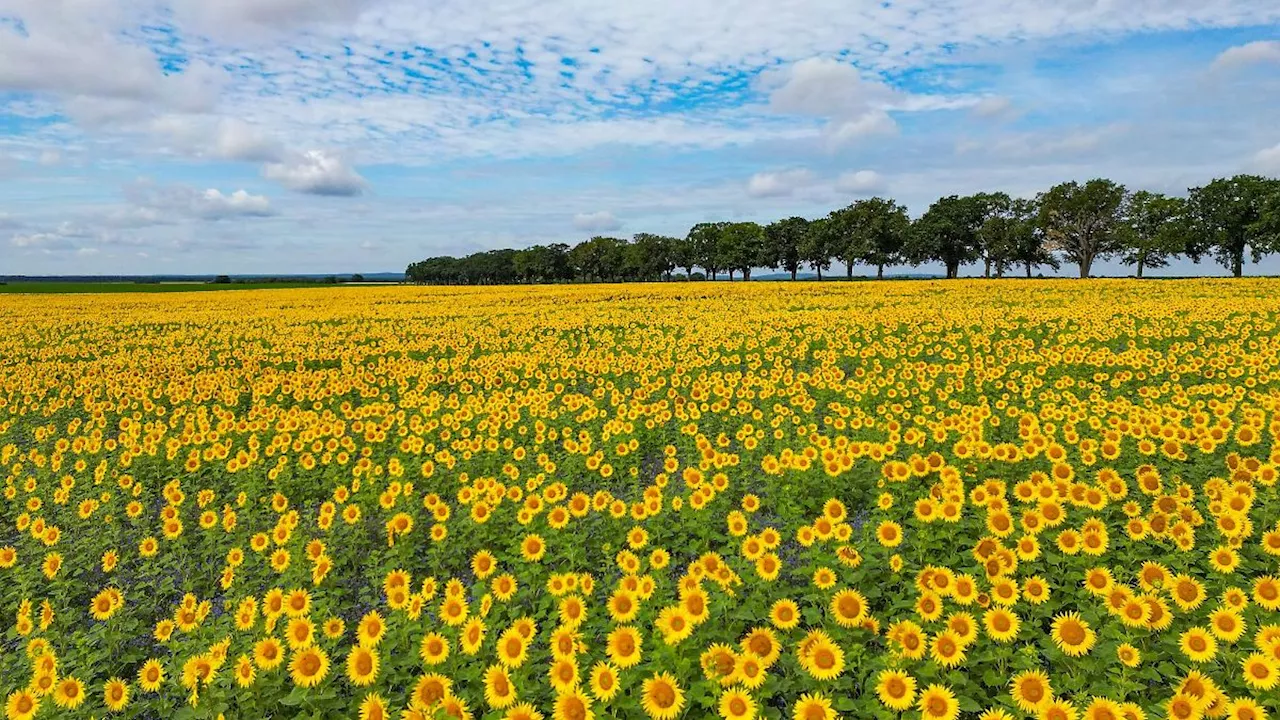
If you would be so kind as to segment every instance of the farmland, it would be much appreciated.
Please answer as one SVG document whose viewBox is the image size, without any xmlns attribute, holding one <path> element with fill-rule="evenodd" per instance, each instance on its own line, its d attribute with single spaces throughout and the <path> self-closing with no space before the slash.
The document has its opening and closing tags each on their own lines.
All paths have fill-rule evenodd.
<svg viewBox="0 0 1280 720">
<path fill-rule="evenodd" d="M 0 296 L 0 628 L 0 689 L 8 718 L 78 717 L 641 718 L 1039 718 L 1261 718 L 1280 714 L 1280 445 L 1280 281 L 1268 280 L 602 284 L 552 287 L 284 289 L 213 293 Z"/>
</svg>

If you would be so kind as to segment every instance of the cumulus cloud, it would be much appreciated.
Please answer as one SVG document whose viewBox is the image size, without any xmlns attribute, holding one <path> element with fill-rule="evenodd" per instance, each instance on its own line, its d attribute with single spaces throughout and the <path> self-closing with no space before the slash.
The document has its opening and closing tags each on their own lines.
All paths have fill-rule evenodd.
<svg viewBox="0 0 1280 720">
<path fill-rule="evenodd" d="M 282 145 L 260 128 L 237 119 L 226 118 L 219 123 L 215 132 L 213 146 L 218 156 L 224 159 L 258 162 L 270 162 L 279 160 L 283 154 Z"/>
<path fill-rule="evenodd" d="M 602 210 L 594 213 L 580 213 L 573 216 L 573 225 L 575 229 L 588 232 L 601 232 L 617 230 L 621 228 L 621 223 L 611 212 Z"/>
<path fill-rule="evenodd" d="M 156 185 L 147 181 L 138 181 L 125 188 L 125 196 L 132 204 L 128 207 L 116 210 L 106 218 L 109 223 L 118 227 L 142 227 L 192 219 L 215 221 L 239 217 L 262 217 L 274 214 L 268 197 L 261 195 L 254 195 L 242 189 L 227 194 L 215 188 L 202 190 L 184 185 Z"/>
<path fill-rule="evenodd" d="M 765 172 L 757 173 L 750 178 L 747 184 L 747 195 L 757 198 L 789 196 L 797 190 L 812 185 L 816 179 L 813 171 L 801 168 L 774 172 Z"/>
<path fill-rule="evenodd" d="M 1269 175 L 1280 175 L 1280 143 L 1272 147 L 1264 149 L 1256 153 L 1253 159 L 1253 165 L 1260 171 Z"/>
<path fill-rule="evenodd" d="M 883 176 L 873 170 L 860 170 L 842 174 L 836 180 L 835 186 L 838 191 L 856 196 L 869 196 L 883 191 L 887 188 L 887 184 Z"/>
<path fill-rule="evenodd" d="M 1009 118 L 1017 114 L 1011 99 L 1003 96 L 985 96 L 978 100 L 972 107 L 970 111 L 972 115 L 980 118 L 997 120 Z"/>
<path fill-rule="evenodd" d="M 1217 56 L 1211 65 L 1211 69 L 1218 70 L 1228 70 L 1263 63 L 1280 63 L 1280 41 L 1257 41 L 1229 48 Z"/>
<path fill-rule="evenodd" d="M 263 176 L 297 192 L 327 196 L 353 196 L 362 194 L 367 187 L 368 182 L 338 156 L 322 150 L 311 150 L 292 154 L 280 162 L 267 163 L 263 167 Z"/>
<path fill-rule="evenodd" d="M 896 97 L 896 92 L 882 83 L 867 79 L 852 65 L 831 59 L 811 58 L 794 64 L 785 70 L 772 72 L 762 78 L 763 85 L 769 89 L 769 107 L 777 113 L 825 118 L 829 121 L 825 131 L 834 144 L 843 144 L 868 135 L 891 133 L 896 130 L 896 124 L 886 111 Z"/>
</svg>

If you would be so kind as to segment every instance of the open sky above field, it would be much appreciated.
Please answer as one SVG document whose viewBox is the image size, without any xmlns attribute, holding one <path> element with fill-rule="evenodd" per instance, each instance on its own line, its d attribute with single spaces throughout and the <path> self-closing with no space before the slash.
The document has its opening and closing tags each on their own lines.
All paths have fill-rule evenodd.
<svg viewBox="0 0 1280 720">
<path fill-rule="evenodd" d="M 1220 174 L 1280 172 L 1280 4 L 1272 0 L 847 0 L 642 2 L 391 0 L 0 0 L 0 274 L 395 271 L 422 257 L 642 231 L 683 235 L 693 223 L 714 219 L 772 220 L 790 214 L 817 216 L 867 194 L 891 194 L 918 215 L 939 195 L 997 189 L 1027 196 L 1063 180 L 1107 176 L 1133 187 L 1177 193 Z M 1163 272 L 1222 274 L 1216 265 L 1179 262 Z M 1246 271 L 1280 273 L 1280 257 Z"/>
</svg>

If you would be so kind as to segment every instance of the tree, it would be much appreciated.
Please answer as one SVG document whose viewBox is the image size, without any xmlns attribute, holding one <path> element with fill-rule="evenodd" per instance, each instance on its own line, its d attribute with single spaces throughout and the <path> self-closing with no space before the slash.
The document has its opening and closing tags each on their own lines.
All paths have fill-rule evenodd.
<svg viewBox="0 0 1280 720">
<path fill-rule="evenodd" d="M 792 280 L 796 279 L 798 268 L 802 261 L 800 249 L 811 222 L 801 217 L 793 217 L 776 221 L 765 227 L 765 266 L 773 268 L 781 268 L 789 272 Z"/>
<path fill-rule="evenodd" d="M 720 234 L 727 223 L 716 222 L 714 223 L 699 223 L 692 227 L 686 238 L 691 246 L 692 255 L 696 260 L 696 264 L 706 270 L 713 281 L 717 279 L 717 272 L 724 268 L 718 256 L 718 250 Z"/>
<path fill-rule="evenodd" d="M 1186 245 L 1186 200 L 1143 190 L 1134 193 L 1130 196 L 1124 213 L 1127 227 L 1122 258 L 1126 264 L 1136 265 L 1136 277 L 1143 278 L 1144 268 L 1151 267 L 1156 268 L 1166 266 L 1171 256 L 1181 253 Z"/>
<path fill-rule="evenodd" d="M 586 281 L 603 281 L 616 280 L 623 274 L 624 266 L 623 248 L 625 241 L 609 237 L 596 236 L 577 245 L 569 251 L 568 259 L 575 278 Z"/>
<path fill-rule="evenodd" d="M 351 276 L 350 282 L 361 283 L 365 282 L 365 279 L 363 275 L 359 273 L 356 273 Z"/>
<path fill-rule="evenodd" d="M 720 232 L 717 245 L 720 262 L 729 272 L 732 281 L 734 271 L 740 271 L 744 280 L 750 280 L 751 269 L 766 264 L 765 234 L 763 228 L 755 222 L 726 223 Z"/>
<path fill-rule="evenodd" d="M 670 258 L 674 266 L 685 270 L 685 274 L 689 279 L 693 279 L 694 269 L 698 263 L 698 255 L 694 243 L 688 236 L 684 238 L 671 238 L 670 247 Z"/>
<path fill-rule="evenodd" d="M 822 272 L 830 266 L 832 256 L 830 238 L 831 234 L 829 218 L 823 218 L 810 222 L 798 246 L 799 259 L 815 269 L 818 280 L 822 280 Z"/>
<path fill-rule="evenodd" d="M 847 219 L 854 244 L 853 259 L 864 264 L 877 266 L 877 279 L 883 279 L 885 266 L 901 262 L 903 250 L 911 225 L 906 208 L 892 200 L 874 197 L 856 202 L 847 209 Z"/>
<path fill-rule="evenodd" d="M 1088 278 L 1094 261 L 1108 257 L 1122 250 L 1124 246 L 1125 232 L 1123 213 L 1127 193 L 1125 187 L 1107 179 L 1098 178 L 1081 185 L 1075 181 L 1059 184 L 1039 197 L 1039 222 L 1047 240 L 1048 249 L 1062 253 L 1069 261 L 1078 265 L 1081 278 Z"/>
<path fill-rule="evenodd" d="M 985 216 L 985 201 L 977 196 L 961 196 L 952 195 L 938 200 L 913 224 L 903 253 L 904 259 L 914 264 L 930 261 L 940 262 L 946 267 L 946 278 L 956 278 L 962 265 L 976 261 L 981 256 L 978 235 Z"/>
<path fill-rule="evenodd" d="M 976 197 L 983 203 L 984 215 L 978 234 L 979 249 L 984 265 L 983 276 L 989 278 L 994 267 L 998 276 L 1002 275 L 1003 267 L 1008 263 L 1004 256 L 1008 249 L 1008 234 L 1014 230 L 1012 214 L 1013 200 L 1006 192 L 980 193 Z"/>
<path fill-rule="evenodd" d="M 826 227 L 828 238 L 828 248 L 834 259 L 845 265 L 847 278 L 851 279 L 853 274 L 853 267 L 860 253 L 860 239 L 857 234 L 856 222 L 853 216 L 853 205 L 833 211 L 828 215 Z"/>
<path fill-rule="evenodd" d="M 639 233 L 634 236 L 629 249 L 632 260 L 629 264 L 638 279 L 669 279 L 675 264 L 672 258 L 671 246 L 675 239 L 648 233 Z"/>
<path fill-rule="evenodd" d="M 513 263 L 516 274 L 520 281 L 532 283 L 547 283 L 568 280 L 573 277 L 568 255 L 569 249 L 566 244 L 557 243 L 548 245 L 535 245 L 517 253 Z"/>
<path fill-rule="evenodd" d="M 1234 277 L 1242 277 L 1245 252 L 1256 264 L 1264 255 L 1280 250 L 1280 219 L 1276 216 L 1280 209 L 1280 181 L 1251 175 L 1238 175 L 1228 179 L 1215 179 L 1206 186 L 1190 189 L 1188 201 L 1188 255 L 1197 262 L 1204 255 L 1211 254 L 1218 263 L 1230 269 Z"/>
<path fill-rule="evenodd" d="M 1032 277 L 1033 268 L 1043 265 L 1048 265 L 1056 270 L 1060 268 L 1059 260 L 1045 247 L 1044 235 L 1038 224 L 1038 209 L 1034 200 L 1024 199 L 1011 199 L 1007 208 L 989 217 L 983 225 L 984 246 L 989 254 L 991 265 L 999 277 L 1003 277 L 1005 272 L 1015 266 L 1024 266 L 1027 279 Z"/>
</svg>

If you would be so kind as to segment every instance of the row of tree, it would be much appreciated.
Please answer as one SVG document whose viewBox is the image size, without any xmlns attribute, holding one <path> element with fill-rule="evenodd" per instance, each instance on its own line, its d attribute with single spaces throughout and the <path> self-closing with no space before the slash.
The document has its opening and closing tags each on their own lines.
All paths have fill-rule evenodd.
<svg viewBox="0 0 1280 720">
<path fill-rule="evenodd" d="M 1001 192 L 942 197 L 913 221 L 902 204 L 881 197 L 859 200 L 820 219 L 789 217 L 764 226 L 751 222 L 698 223 L 682 238 L 639 233 L 630 240 L 597 236 L 574 246 L 555 244 L 478 253 L 463 258 L 435 257 L 408 265 L 406 279 L 414 283 L 481 284 L 667 280 L 679 269 L 693 279 L 697 268 L 713 280 L 723 274 L 748 280 L 754 268 L 782 269 L 794 277 L 806 266 L 820 277 L 838 261 L 852 278 L 854 265 L 874 266 L 882 278 L 885 267 L 937 263 L 945 267 L 948 279 L 957 276 L 961 266 L 982 262 L 985 277 L 1024 269 L 1028 278 L 1041 265 L 1059 269 L 1062 261 L 1077 265 L 1081 277 L 1088 277 L 1096 260 L 1118 257 L 1141 277 L 1145 269 L 1161 267 L 1182 254 L 1197 262 L 1209 256 L 1240 277 L 1246 262 L 1280 250 L 1280 180 L 1240 174 L 1190 189 L 1185 198 L 1144 191 L 1132 192 L 1108 179 L 1061 183 L 1033 199 L 1013 198 Z"/>
</svg>

